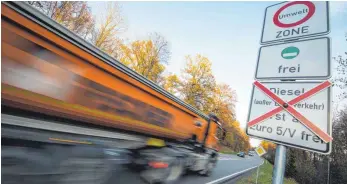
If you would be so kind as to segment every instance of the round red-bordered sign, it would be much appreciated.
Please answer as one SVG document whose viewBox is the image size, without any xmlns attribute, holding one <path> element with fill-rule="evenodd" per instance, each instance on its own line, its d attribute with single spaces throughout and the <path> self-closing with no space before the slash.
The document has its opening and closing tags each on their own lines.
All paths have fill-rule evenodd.
<svg viewBox="0 0 347 184">
<path fill-rule="evenodd" d="M 276 26 L 283 28 L 287 28 L 296 26 L 301 24 L 305 22 L 311 18 L 315 12 L 315 6 L 312 2 L 308 1 L 294 1 L 296 2 L 291 2 L 285 5 L 278 10 L 277 11 L 274 15 L 273 17 L 273 21 Z M 282 11 L 287 8 L 294 5 L 298 5 L 296 4 L 302 4 L 307 6 L 309 10 L 307 15 L 299 21 L 288 24 L 283 23 L 279 21 L 279 16 Z"/>
</svg>

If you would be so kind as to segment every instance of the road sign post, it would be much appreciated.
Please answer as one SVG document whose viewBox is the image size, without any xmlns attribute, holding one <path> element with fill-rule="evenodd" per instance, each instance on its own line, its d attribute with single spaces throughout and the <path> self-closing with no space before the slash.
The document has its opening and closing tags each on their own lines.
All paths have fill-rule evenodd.
<svg viewBox="0 0 347 184">
<path fill-rule="evenodd" d="M 280 145 L 277 145 L 276 150 L 275 163 L 274 167 L 273 174 L 272 184 L 283 184 L 284 175 L 285 171 L 286 159 L 286 147 L 282 145 L 278 144 Z"/>
<path fill-rule="evenodd" d="M 284 145 L 294 147 L 325 154 L 330 153 L 332 137 L 331 138 L 330 95 L 330 88 L 331 84 L 329 81 L 321 82 L 283 82 L 284 80 L 293 81 L 302 79 L 307 80 L 326 80 L 331 77 L 330 50 L 330 38 L 314 38 L 303 40 L 300 39 L 328 34 L 330 32 L 329 23 L 329 8 L 328 2 L 314 1 L 291 1 L 273 5 L 266 8 L 260 43 L 263 44 L 274 44 L 263 46 L 259 49 L 258 60 L 255 75 L 255 80 L 279 80 L 282 82 L 254 82 L 250 104 L 246 133 L 250 136 L 267 140 L 277 143 L 275 162 L 275 167 L 273 173 L 272 184 L 282 184 L 285 170 L 286 148 Z"/>
</svg>

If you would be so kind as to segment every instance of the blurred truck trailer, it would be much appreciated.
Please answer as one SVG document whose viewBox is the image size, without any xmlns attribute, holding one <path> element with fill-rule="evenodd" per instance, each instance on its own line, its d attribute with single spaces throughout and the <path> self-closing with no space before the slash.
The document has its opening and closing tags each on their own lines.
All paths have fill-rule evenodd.
<svg viewBox="0 0 347 184">
<path fill-rule="evenodd" d="M 216 164 L 218 156 L 218 137 L 222 138 L 224 134 L 218 119 L 214 114 L 206 115 L 164 90 L 154 83 L 133 71 L 24 2 L 1 2 L 1 13 L 1 65 L 2 137 L 2 183 L 45 183 L 49 182 L 60 183 L 104 183 L 113 173 L 111 160 L 128 160 L 127 165 L 136 169 L 144 180 L 150 183 L 157 182 L 166 183 L 176 181 L 187 170 L 196 171 L 203 175 L 209 175 Z"/>
</svg>

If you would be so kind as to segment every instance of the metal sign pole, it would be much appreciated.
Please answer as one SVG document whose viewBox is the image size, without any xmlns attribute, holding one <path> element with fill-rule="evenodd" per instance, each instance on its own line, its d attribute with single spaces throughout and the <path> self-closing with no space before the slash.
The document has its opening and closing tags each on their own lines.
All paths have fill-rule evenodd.
<svg viewBox="0 0 347 184">
<path fill-rule="evenodd" d="M 272 184 L 283 184 L 285 170 L 286 160 L 286 147 L 282 145 L 277 145 L 275 159 L 275 164 L 273 172 Z"/>
</svg>

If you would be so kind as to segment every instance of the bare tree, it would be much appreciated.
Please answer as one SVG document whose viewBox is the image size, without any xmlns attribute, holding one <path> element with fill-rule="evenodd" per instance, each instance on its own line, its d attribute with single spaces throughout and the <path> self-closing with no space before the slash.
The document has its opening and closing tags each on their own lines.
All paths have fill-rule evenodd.
<svg viewBox="0 0 347 184">
<path fill-rule="evenodd" d="M 338 65 L 336 69 L 336 76 L 334 79 L 334 85 L 342 90 L 337 96 L 339 100 L 342 100 L 347 98 L 347 51 L 343 54 L 345 55 L 338 55 L 337 57 L 333 57 L 333 58 L 337 63 Z M 347 42 L 347 33 L 345 33 L 345 39 Z"/>
<path fill-rule="evenodd" d="M 155 57 L 159 57 L 158 58 L 162 64 L 163 63 L 168 64 L 168 62 L 171 56 L 171 53 L 169 43 L 163 36 L 156 32 L 150 34 L 150 38 L 152 41 L 156 49 L 155 53 Z"/>
<path fill-rule="evenodd" d="M 347 129 L 347 108 L 344 108 L 346 109 L 340 111 L 334 121 L 333 126 L 333 133 L 334 141 L 332 145 L 331 162 L 331 171 L 330 176 L 331 174 L 331 183 L 347 183 Z"/>
<path fill-rule="evenodd" d="M 120 39 L 119 39 L 118 35 L 126 30 L 126 26 L 125 21 L 122 15 L 121 16 L 120 6 L 115 2 L 108 2 L 107 6 L 106 15 L 103 16 L 99 19 L 97 24 L 93 31 L 91 39 L 91 43 L 108 54 L 118 59 L 120 56 L 120 48 L 122 44 L 122 40 Z"/>
</svg>

